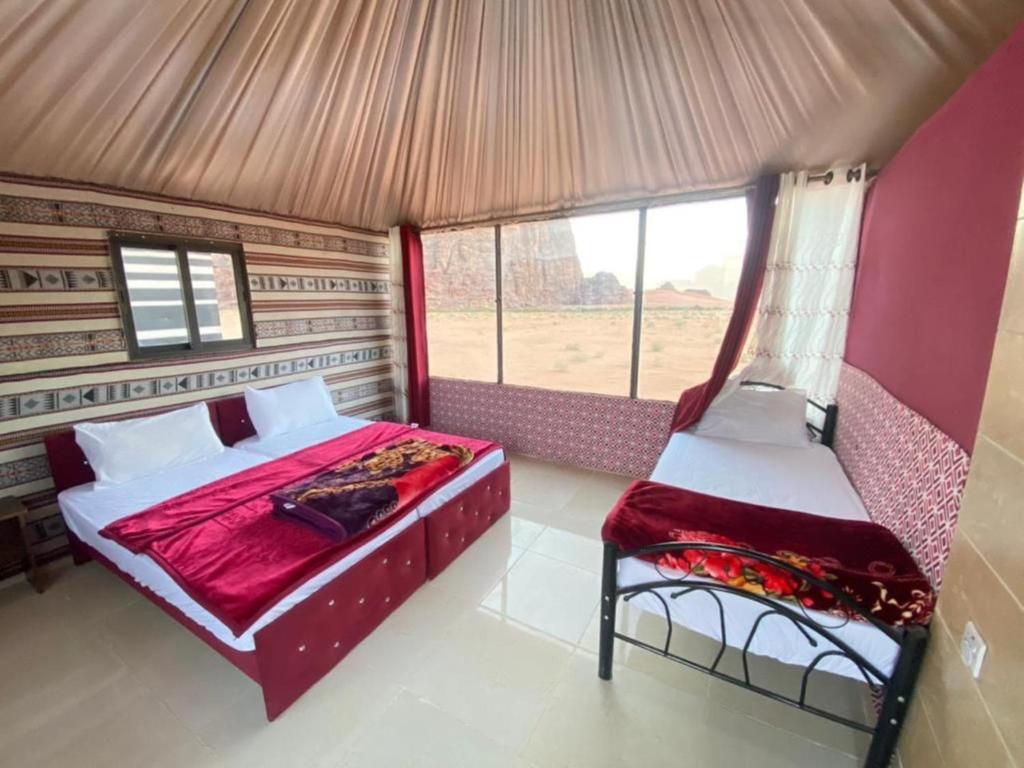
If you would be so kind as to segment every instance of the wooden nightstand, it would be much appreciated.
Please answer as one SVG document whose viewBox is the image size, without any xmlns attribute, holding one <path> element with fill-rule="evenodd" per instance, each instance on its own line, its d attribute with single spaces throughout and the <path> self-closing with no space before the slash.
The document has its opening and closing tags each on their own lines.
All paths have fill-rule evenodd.
<svg viewBox="0 0 1024 768">
<path fill-rule="evenodd" d="M 29 545 L 27 530 L 27 511 L 20 499 L 10 496 L 0 497 L 0 524 L 10 520 L 16 522 L 23 551 L 19 554 L 29 565 L 27 576 L 30 582 L 38 592 L 42 592 L 42 584 L 34 556 Z"/>
</svg>

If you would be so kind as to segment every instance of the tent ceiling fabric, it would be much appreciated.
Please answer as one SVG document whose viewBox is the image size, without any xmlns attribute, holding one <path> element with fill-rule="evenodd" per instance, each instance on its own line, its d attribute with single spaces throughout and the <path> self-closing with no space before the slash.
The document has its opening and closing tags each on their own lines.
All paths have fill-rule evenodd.
<svg viewBox="0 0 1024 768">
<path fill-rule="evenodd" d="M 836 160 L 884 162 L 906 138 L 1024 18 L 1024 0 L 379 0 L 1 0 L 0 16 L 0 171 L 97 183 L 380 230 L 399 221 L 431 226 L 555 210 L 596 203 L 745 183 L 763 170 L 824 166 Z"/>
</svg>

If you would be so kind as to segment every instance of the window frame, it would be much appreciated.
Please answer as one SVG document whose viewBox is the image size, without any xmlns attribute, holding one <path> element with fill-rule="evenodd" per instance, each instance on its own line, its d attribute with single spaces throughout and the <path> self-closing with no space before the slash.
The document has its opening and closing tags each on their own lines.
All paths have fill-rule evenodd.
<svg viewBox="0 0 1024 768">
<path fill-rule="evenodd" d="M 689 203 L 695 203 L 734 198 L 746 198 L 751 187 L 745 186 L 692 193 L 618 206 L 600 207 L 590 210 L 585 209 L 564 211 L 558 215 L 516 218 L 494 222 L 479 222 L 462 226 L 453 226 L 424 230 L 423 234 L 438 232 L 492 228 L 494 232 L 495 274 L 495 297 L 497 328 L 496 341 L 496 382 L 481 382 L 504 385 L 503 298 L 502 293 L 502 227 L 507 225 L 556 219 L 566 220 L 579 216 L 626 211 L 638 211 L 636 272 L 635 277 L 628 393 L 614 396 L 638 399 L 643 327 L 645 257 L 646 253 L 647 213 L 651 209 Z M 530 386 L 555 392 L 567 391 L 534 384 L 520 386 Z M 601 394 L 581 392 L 569 390 L 573 394 Z"/>
<path fill-rule="evenodd" d="M 130 360 L 207 356 L 225 352 L 255 349 L 250 290 L 242 244 L 235 242 L 134 233 L 111 232 L 108 238 L 116 295 Z M 158 248 L 174 251 L 180 279 L 185 319 L 189 340 L 184 343 L 144 347 L 139 345 L 123 260 L 123 248 Z M 231 256 L 243 338 L 217 341 L 203 341 L 200 333 L 188 257 L 189 250 L 196 252 L 210 252 L 225 253 Z"/>
</svg>

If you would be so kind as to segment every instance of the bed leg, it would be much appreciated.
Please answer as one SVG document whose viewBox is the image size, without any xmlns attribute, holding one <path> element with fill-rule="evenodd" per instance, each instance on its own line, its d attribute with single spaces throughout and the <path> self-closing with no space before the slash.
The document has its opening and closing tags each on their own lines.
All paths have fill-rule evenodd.
<svg viewBox="0 0 1024 768">
<path fill-rule="evenodd" d="M 79 566 L 92 561 L 92 556 L 81 541 L 72 533 L 69 530 L 67 533 L 70 551 L 74 565 Z"/>
<path fill-rule="evenodd" d="M 618 546 L 607 541 L 604 545 L 604 553 L 602 573 L 602 588 L 600 613 L 599 677 L 604 680 L 612 680 L 612 670 L 614 635 L 616 620 L 617 594 L 617 580 Z"/>
<path fill-rule="evenodd" d="M 881 706 L 876 732 L 871 742 L 865 762 L 865 768 L 888 768 L 891 762 L 921 668 L 928 639 L 928 629 L 919 625 L 909 625 L 906 630 L 899 655 Z"/>
</svg>

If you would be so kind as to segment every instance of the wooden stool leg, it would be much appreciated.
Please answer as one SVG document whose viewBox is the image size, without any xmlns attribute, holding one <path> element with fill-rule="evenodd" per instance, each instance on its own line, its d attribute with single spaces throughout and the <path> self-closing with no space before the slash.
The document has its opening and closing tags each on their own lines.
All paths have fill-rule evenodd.
<svg viewBox="0 0 1024 768">
<path fill-rule="evenodd" d="M 35 557 L 30 545 L 27 528 L 27 523 L 26 516 L 23 514 L 18 517 L 20 533 L 25 552 L 26 557 L 29 563 L 29 569 L 27 573 L 27 577 L 29 581 L 35 589 L 37 593 L 42 593 L 43 589 Z"/>
</svg>

